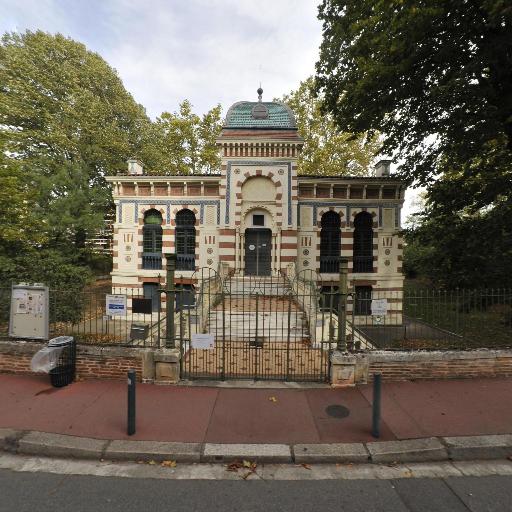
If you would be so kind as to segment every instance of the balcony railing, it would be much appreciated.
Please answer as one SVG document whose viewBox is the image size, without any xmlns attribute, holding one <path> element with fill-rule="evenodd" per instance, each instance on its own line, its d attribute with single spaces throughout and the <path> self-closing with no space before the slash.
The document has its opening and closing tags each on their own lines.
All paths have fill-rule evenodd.
<svg viewBox="0 0 512 512">
<path fill-rule="evenodd" d="M 148 270 L 162 270 L 162 253 L 143 253 L 142 258 L 142 268 Z"/>
<path fill-rule="evenodd" d="M 338 273 L 339 269 L 340 257 L 338 256 L 320 256 L 320 273 Z"/>
<path fill-rule="evenodd" d="M 353 261 L 353 273 L 369 273 L 373 272 L 373 256 L 354 256 Z"/>
<path fill-rule="evenodd" d="M 189 270 L 194 271 L 195 269 L 195 255 L 189 255 L 177 254 L 176 257 L 176 269 L 179 270 Z"/>
</svg>

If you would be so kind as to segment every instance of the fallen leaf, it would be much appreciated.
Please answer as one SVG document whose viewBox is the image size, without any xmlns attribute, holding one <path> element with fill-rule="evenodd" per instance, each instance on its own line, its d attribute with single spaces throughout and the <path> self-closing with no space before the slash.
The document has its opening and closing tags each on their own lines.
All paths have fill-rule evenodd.
<svg viewBox="0 0 512 512">
<path fill-rule="evenodd" d="M 304 469 L 311 470 L 311 466 L 309 464 L 303 463 L 301 465 Z"/>
<path fill-rule="evenodd" d="M 163 460 L 161 464 L 162 467 L 166 467 L 175 468 L 177 465 L 176 461 L 172 460 Z"/>
<path fill-rule="evenodd" d="M 236 472 L 243 466 L 239 461 L 235 461 L 227 466 L 227 471 Z"/>
<path fill-rule="evenodd" d="M 143 460 L 139 460 L 138 459 L 137 464 L 143 464 L 146 462 Z"/>
<path fill-rule="evenodd" d="M 277 402 L 277 398 L 275 396 L 271 396 L 270 398 L 269 396 L 269 401 L 274 402 L 272 403 L 276 403 Z"/>
<path fill-rule="evenodd" d="M 151 460 L 147 462 L 149 463 L 147 464 L 152 465 L 156 465 L 156 462 L 153 460 Z"/>
</svg>

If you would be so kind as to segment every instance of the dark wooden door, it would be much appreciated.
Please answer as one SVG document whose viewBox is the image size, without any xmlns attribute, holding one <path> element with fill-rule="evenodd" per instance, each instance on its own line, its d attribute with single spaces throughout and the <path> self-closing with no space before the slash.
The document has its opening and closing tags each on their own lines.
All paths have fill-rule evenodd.
<svg viewBox="0 0 512 512">
<path fill-rule="evenodd" d="M 252 228 L 246 230 L 245 237 L 245 275 L 266 276 L 271 275 L 271 245 L 272 237 L 270 229 L 256 229 Z"/>
</svg>

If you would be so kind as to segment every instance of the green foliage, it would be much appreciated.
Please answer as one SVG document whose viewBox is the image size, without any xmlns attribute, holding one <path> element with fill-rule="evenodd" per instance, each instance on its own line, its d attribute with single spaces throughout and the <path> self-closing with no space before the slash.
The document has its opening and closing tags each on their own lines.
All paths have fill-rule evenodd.
<svg viewBox="0 0 512 512">
<path fill-rule="evenodd" d="M 366 0 L 324 0 L 319 10 L 319 17 L 323 22 L 323 39 L 317 70 L 318 89 L 324 93 L 326 109 L 333 114 L 337 125 L 355 133 L 379 130 L 384 133 L 383 153 L 398 155 L 404 161 L 400 168 L 405 176 L 428 186 L 448 165 L 467 181 L 478 180 L 480 191 L 467 190 L 489 204 L 499 189 L 494 183 L 494 177 L 501 176 L 500 183 L 507 182 L 510 191 L 512 135 L 512 8 L 502 0 L 427 0 L 422 2 L 395 0 L 377 2 Z M 482 195 L 482 182 L 488 190 Z"/>
<path fill-rule="evenodd" d="M 38 282 L 43 283 L 50 287 L 50 302 L 51 322 L 77 322 L 81 318 L 83 306 L 83 295 L 82 291 L 91 278 L 91 271 L 86 267 L 80 266 L 78 261 L 70 259 L 68 255 L 63 255 L 61 251 L 53 250 L 29 250 L 18 255 L 14 258 L 0 254 L 0 282 L 8 288 L 13 283 L 28 282 L 33 283 Z"/>
<path fill-rule="evenodd" d="M 9 171 L 2 165 L 2 156 L 0 156 L 0 251 L 7 246 L 17 250 L 24 249 L 28 244 L 41 243 L 45 238 L 38 228 L 32 211 L 31 204 L 35 194 L 24 185 L 23 180 L 13 169 Z"/>
<path fill-rule="evenodd" d="M 512 287 L 512 277 L 510 270 L 512 263 L 512 225 L 510 221 L 512 210 L 512 204 L 504 204 L 490 210 L 463 216 L 447 216 L 430 208 L 425 212 L 421 225 L 405 233 L 404 269 L 409 277 L 423 276 L 428 277 L 434 284 L 449 288 L 461 287 L 488 288 Z"/>
<path fill-rule="evenodd" d="M 221 130 L 221 108 L 219 104 L 201 117 L 193 113 L 191 103 L 185 99 L 179 106 L 179 111 L 173 113 L 165 112 L 156 120 L 155 129 L 160 154 L 157 174 L 176 175 L 197 174 L 204 173 L 208 174 L 218 172 L 220 168 L 220 158 L 215 142 Z"/>
<path fill-rule="evenodd" d="M 378 136 L 369 137 L 365 134 L 354 137 L 352 133 L 339 131 L 335 124 L 331 115 L 321 113 L 322 99 L 314 94 L 314 77 L 309 77 L 308 79 L 300 83 L 299 87 L 279 100 L 287 104 L 295 113 L 299 134 L 304 140 L 304 146 L 298 160 L 298 174 L 303 175 L 342 175 L 361 176 L 368 175 L 371 171 L 371 163 L 380 146 Z"/>
<path fill-rule="evenodd" d="M 124 168 L 127 157 L 139 155 L 144 144 L 144 136 L 150 133 L 150 122 L 141 106 L 137 104 L 125 89 L 116 72 L 98 55 L 87 50 L 84 45 L 59 35 L 28 31 L 22 34 L 4 34 L 0 46 L 0 151 L 3 155 L 2 163 L 8 176 L 17 176 L 21 187 L 25 187 L 35 193 L 30 199 L 41 230 L 47 235 L 49 244 L 59 247 L 67 247 L 71 244 L 81 247 L 86 236 L 99 228 L 111 201 L 110 193 L 103 177 Z"/>
<path fill-rule="evenodd" d="M 324 0 L 319 9 L 319 17 L 323 23 L 323 39 L 316 77 L 317 88 L 324 96 L 325 110 L 332 114 L 336 125 L 354 133 L 383 132 L 382 153 L 394 155 L 401 163 L 400 171 L 404 179 L 427 187 L 427 208 L 421 223 L 408 233 L 405 263 L 409 272 L 420 272 L 447 286 L 498 286 L 510 283 L 509 270 L 511 265 L 510 206 L 512 202 L 512 8 L 502 0 L 436 0 L 414 1 Z"/>
</svg>

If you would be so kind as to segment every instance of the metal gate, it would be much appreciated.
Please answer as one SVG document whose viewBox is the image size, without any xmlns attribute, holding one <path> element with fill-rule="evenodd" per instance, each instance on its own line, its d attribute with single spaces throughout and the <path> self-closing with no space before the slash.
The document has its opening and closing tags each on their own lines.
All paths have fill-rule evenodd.
<svg viewBox="0 0 512 512">
<path fill-rule="evenodd" d="M 181 350 L 181 374 L 183 379 L 242 379 L 308 381 L 324 382 L 328 379 L 329 351 L 335 346 L 332 313 L 322 308 L 317 283 L 300 275 L 290 278 L 286 276 L 243 276 L 235 274 L 223 279 L 212 269 L 203 269 L 195 273 L 194 303 L 188 308 L 181 308 L 176 314 L 176 334 Z M 209 334 L 214 344 L 209 343 L 208 338 L 196 335 Z M 177 284 L 176 293 L 181 293 Z"/>
</svg>

